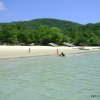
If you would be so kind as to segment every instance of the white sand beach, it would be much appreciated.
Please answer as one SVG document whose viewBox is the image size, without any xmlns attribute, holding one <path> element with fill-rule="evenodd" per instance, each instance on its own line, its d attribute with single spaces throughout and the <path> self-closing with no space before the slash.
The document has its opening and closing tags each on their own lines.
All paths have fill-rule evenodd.
<svg viewBox="0 0 100 100">
<path fill-rule="evenodd" d="M 46 46 L 0 46 L 0 58 L 10 58 L 23 57 L 38 56 L 53 55 L 57 55 L 57 48 L 58 50 L 59 55 L 61 52 L 62 52 L 66 54 L 69 53 L 77 53 L 81 52 L 94 51 L 100 51 L 100 47 L 83 47 L 86 49 L 90 49 L 88 50 L 82 50 L 78 49 L 82 47 L 72 47 L 60 46 L 56 47 Z"/>
</svg>

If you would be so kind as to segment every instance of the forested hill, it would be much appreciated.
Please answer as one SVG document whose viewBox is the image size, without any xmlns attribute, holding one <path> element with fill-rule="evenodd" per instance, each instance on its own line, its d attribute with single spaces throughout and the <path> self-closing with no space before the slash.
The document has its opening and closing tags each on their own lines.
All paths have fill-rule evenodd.
<svg viewBox="0 0 100 100">
<path fill-rule="evenodd" d="M 76 23 L 74 22 L 62 20 L 49 18 L 42 18 L 40 19 L 35 19 L 28 21 L 14 22 L 12 23 L 16 23 L 14 24 L 19 25 L 23 28 L 28 28 L 35 29 L 39 27 L 41 25 L 45 25 L 51 27 L 56 27 L 62 29 L 66 30 L 65 29 L 75 28 L 81 25 L 81 24 Z"/>
<path fill-rule="evenodd" d="M 30 21 L 33 23 L 37 23 L 39 25 L 46 25 L 50 27 L 57 27 L 61 29 L 67 29 L 79 26 L 80 24 L 69 21 L 61 20 L 55 19 L 46 18 L 42 19 L 37 19 Z"/>
<path fill-rule="evenodd" d="M 60 45 L 62 45 L 63 42 L 72 42 L 76 45 L 99 45 L 100 43 L 100 23 L 98 23 L 92 24 L 92 23 L 84 25 L 77 23 L 69 21 L 62 20 L 49 18 L 43 18 L 39 19 L 36 19 L 28 21 L 13 22 L 9 23 L 0 23 L 0 43 L 3 44 L 5 43 L 10 44 L 22 44 L 22 43 L 26 45 L 33 43 L 40 45 L 48 45 L 49 42 L 54 42 Z"/>
</svg>

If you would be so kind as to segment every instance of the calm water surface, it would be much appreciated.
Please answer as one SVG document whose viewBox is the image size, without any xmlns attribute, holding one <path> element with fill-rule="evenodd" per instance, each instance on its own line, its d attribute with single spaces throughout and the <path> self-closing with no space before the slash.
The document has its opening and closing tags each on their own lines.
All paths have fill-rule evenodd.
<svg viewBox="0 0 100 100">
<path fill-rule="evenodd" d="M 90 53 L 74 54 L 69 54 L 65 56 L 67 57 L 50 56 L 40 57 L 22 58 L 10 59 L 6 59 L 0 60 L 0 100 L 100 100 L 100 52 L 88 52 Z"/>
</svg>

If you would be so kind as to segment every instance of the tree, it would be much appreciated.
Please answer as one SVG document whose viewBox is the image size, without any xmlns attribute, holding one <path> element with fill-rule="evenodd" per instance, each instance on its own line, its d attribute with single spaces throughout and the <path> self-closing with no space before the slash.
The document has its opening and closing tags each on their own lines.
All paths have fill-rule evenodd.
<svg viewBox="0 0 100 100">
<path fill-rule="evenodd" d="M 30 34 L 28 30 L 21 30 L 18 35 L 17 37 L 19 42 L 19 43 L 23 43 L 27 45 L 31 43 L 32 43 L 31 36 L 31 32 Z"/>
<path fill-rule="evenodd" d="M 60 29 L 55 27 L 51 27 L 49 33 L 50 31 L 52 38 L 51 36 L 51 41 L 57 43 L 57 44 L 61 44 L 63 40 L 64 35 L 62 34 Z"/>
<path fill-rule="evenodd" d="M 20 32 L 16 29 L 14 29 L 10 31 L 8 38 L 8 43 L 11 44 L 18 44 L 18 40 L 17 37 L 19 33 Z"/>
</svg>

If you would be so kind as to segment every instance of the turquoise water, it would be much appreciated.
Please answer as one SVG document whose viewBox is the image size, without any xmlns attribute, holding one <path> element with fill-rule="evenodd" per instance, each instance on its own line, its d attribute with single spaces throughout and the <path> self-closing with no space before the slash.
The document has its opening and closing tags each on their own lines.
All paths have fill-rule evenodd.
<svg viewBox="0 0 100 100">
<path fill-rule="evenodd" d="M 8 59 L 4 59 L 0 60 L 0 100 L 100 100 L 100 52 L 88 52 L 90 53 L 72 54 L 67 54 L 66 57 L 50 56 L 38 57 L 24 58 Z"/>
</svg>

